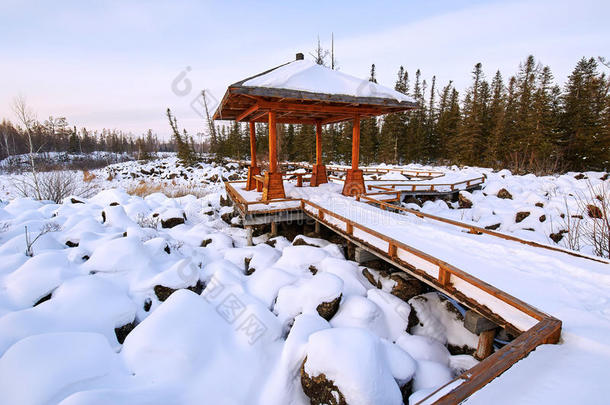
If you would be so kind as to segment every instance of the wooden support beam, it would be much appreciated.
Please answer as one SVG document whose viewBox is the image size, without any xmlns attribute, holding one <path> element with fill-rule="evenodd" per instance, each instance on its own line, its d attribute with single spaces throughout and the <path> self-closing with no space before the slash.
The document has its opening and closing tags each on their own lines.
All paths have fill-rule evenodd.
<svg viewBox="0 0 610 405">
<path fill-rule="evenodd" d="M 354 107 L 346 106 L 341 106 L 322 104 L 303 104 L 291 102 L 274 102 L 259 100 L 257 103 L 260 109 L 279 112 L 281 111 L 300 112 L 316 112 L 328 114 L 343 114 L 347 115 L 362 114 L 379 115 L 385 113 L 381 109 L 375 108 L 355 106 Z"/>
<path fill-rule="evenodd" d="M 316 122 L 316 164 L 321 166 L 322 162 L 322 125 L 320 121 Z"/>
<path fill-rule="evenodd" d="M 277 139 L 276 116 L 276 112 L 271 110 L 268 114 L 269 122 L 269 171 L 265 175 L 263 180 L 262 197 L 262 201 L 266 202 L 273 199 L 281 199 L 285 198 L 285 190 L 284 192 L 282 173 L 278 172 L 277 161 Z"/>
<path fill-rule="evenodd" d="M 269 126 L 269 173 L 277 173 L 277 139 L 276 116 L 276 112 L 271 110 L 268 114 Z"/>
<path fill-rule="evenodd" d="M 354 115 L 353 125 L 352 148 L 352 170 L 357 170 L 359 165 L 359 157 L 360 135 L 360 118 L 359 114 Z"/>
<path fill-rule="evenodd" d="M 322 125 L 321 121 L 316 121 L 316 164 L 312 166 L 312 174 L 310 182 L 310 186 L 315 187 L 321 184 L 328 182 L 325 164 L 322 163 Z"/>
<path fill-rule="evenodd" d="M 256 149 L 255 128 L 255 123 L 252 121 L 249 122 L 250 138 L 250 142 L 251 162 L 251 166 L 255 167 L 257 166 L 256 155 Z"/>
<path fill-rule="evenodd" d="M 248 175 L 246 185 L 246 190 L 252 190 L 257 188 L 255 176 L 260 175 L 260 167 L 257 166 L 256 153 L 255 127 L 255 123 L 252 121 L 249 122 L 250 134 L 250 143 L 251 163 L 248 169 Z"/>
<path fill-rule="evenodd" d="M 236 117 L 235 121 L 242 121 L 242 120 L 258 110 L 259 109 L 259 105 L 257 104 L 255 104 Z"/>
<path fill-rule="evenodd" d="M 352 152 L 352 167 L 347 171 L 342 194 L 349 196 L 357 196 L 366 192 L 364 183 L 363 171 L 358 168 L 359 164 L 360 129 L 360 115 L 355 113 L 353 121 Z"/>
<path fill-rule="evenodd" d="M 490 330 L 480 333 L 479 337 L 477 349 L 474 355 L 475 358 L 479 360 L 483 360 L 488 357 L 493 353 L 493 343 L 495 338 L 496 332 L 495 328 Z"/>
</svg>

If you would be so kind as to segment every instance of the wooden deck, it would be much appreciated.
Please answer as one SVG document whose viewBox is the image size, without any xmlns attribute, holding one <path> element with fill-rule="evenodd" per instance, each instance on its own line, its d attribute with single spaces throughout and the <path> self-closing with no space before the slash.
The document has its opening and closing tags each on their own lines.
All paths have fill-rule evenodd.
<svg viewBox="0 0 610 405">
<path fill-rule="evenodd" d="M 408 273 L 489 319 L 519 337 L 514 340 L 419 403 L 453 404 L 461 402 L 505 371 L 540 345 L 559 343 L 562 322 L 529 304 L 470 274 L 467 268 L 460 268 L 375 229 L 366 223 L 360 223 L 337 212 L 330 206 L 326 207 L 304 198 L 289 198 L 264 204 L 255 200 L 248 201 L 240 190 L 239 182 L 226 183 L 227 192 L 240 211 L 253 216 L 275 214 L 279 212 L 300 213 L 316 221 L 396 267 Z M 378 208 L 379 212 L 398 211 L 408 215 L 412 214 L 443 226 L 448 226 L 463 230 L 468 234 L 491 237 L 534 248 L 540 251 L 574 256 L 581 260 L 607 262 L 574 252 L 518 238 L 475 226 L 393 205 L 399 190 L 377 188 L 380 192 L 360 196 L 359 199 L 343 197 L 342 204 L 357 204 L 366 203 Z"/>
</svg>

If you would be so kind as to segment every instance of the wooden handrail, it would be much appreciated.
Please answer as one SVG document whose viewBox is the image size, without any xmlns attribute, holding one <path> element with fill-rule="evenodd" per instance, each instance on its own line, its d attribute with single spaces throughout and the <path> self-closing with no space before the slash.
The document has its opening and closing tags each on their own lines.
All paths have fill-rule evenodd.
<svg viewBox="0 0 610 405">
<path fill-rule="evenodd" d="M 532 351 L 541 344 L 553 344 L 559 342 L 561 330 L 561 321 L 457 268 L 416 249 L 410 247 L 399 241 L 394 240 L 371 229 L 350 220 L 307 200 L 301 200 L 301 206 L 303 210 L 336 231 L 354 239 L 353 228 L 357 229 L 388 242 L 387 258 L 392 262 L 398 262 L 397 249 L 403 249 L 425 260 L 439 265 L 439 276 L 436 281 L 440 286 L 440 291 L 446 291 L 450 286 L 452 276 L 458 277 L 479 289 L 492 295 L 519 311 L 537 320 L 536 324 L 522 333 L 514 340 L 472 368 L 468 370 L 424 399 L 420 403 L 443 393 L 441 397 L 433 402 L 437 404 L 453 404 L 461 402 L 490 382 Z M 328 216 L 345 223 L 346 227 L 345 232 L 327 220 Z M 360 243 L 367 245 L 371 250 L 379 251 L 366 241 L 359 239 Z M 311 210 L 307 210 L 305 206 L 311 206 Z M 462 382 L 458 385 L 454 386 L 454 382 Z"/>
<path fill-rule="evenodd" d="M 404 211 L 415 215 L 421 218 L 426 218 L 441 222 L 468 229 L 472 234 L 486 234 L 505 239 L 540 248 L 569 254 L 578 257 L 603 263 L 608 263 L 606 260 L 586 255 L 573 251 L 536 242 L 523 239 L 495 231 L 483 228 L 477 226 L 430 214 L 404 207 L 386 203 L 382 201 L 367 197 L 367 195 L 362 195 L 359 199 L 372 204 L 384 205 L 391 210 Z"/>
</svg>

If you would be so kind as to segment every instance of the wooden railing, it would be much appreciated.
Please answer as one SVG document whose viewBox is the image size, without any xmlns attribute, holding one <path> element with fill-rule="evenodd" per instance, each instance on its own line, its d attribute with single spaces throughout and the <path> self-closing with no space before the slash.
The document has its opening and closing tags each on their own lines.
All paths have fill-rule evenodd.
<svg viewBox="0 0 610 405">
<path fill-rule="evenodd" d="M 459 190 L 458 186 L 465 185 L 465 188 L 471 188 L 484 183 L 485 178 L 483 176 L 475 178 L 469 179 L 453 183 L 424 184 L 404 183 L 395 183 L 379 185 L 368 185 L 369 190 L 376 189 L 387 191 L 392 191 L 396 189 L 396 187 L 403 187 L 402 191 L 418 192 L 416 191 L 425 192 L 444 192 L 438 188 L 448 187 L 451 192 Z"/>
<path fill-rule="evenodd" d="M 380 206 L 382 209 L 386 210 L 410 213 L 421 218 L 427 218 L 436 221 L 452 225 L 466 229 L 473 234 L 485 234 L 500 238 L 543 249 L 565 253 L 573 256 L 603 263 L 607 263 L 607 260 L 586 255 L 570 250 L 523 239 L 499 232 L 443 217 L 421 212 L 416 210 L 392 204 L 372 198 L 368 194 L 355 197 L 360 201 Z"/>
<path fill-rule="evenodd" d="M 523 332 L 514 340 L 424 399 L 419 403 L 426 403 L 433 397 L 436 404 L 455 404 L 464 400 L 526 356 L 539 345 L 558 343 L 561 331 L 561 321 L 510 295 L 454 266 L 351 220 L 309 201 L 301 200 L 301 207 L 308 215 L 352 241 L 365 247 L 391 263 L 443 292 L 509 330 Z"/>
</svg>

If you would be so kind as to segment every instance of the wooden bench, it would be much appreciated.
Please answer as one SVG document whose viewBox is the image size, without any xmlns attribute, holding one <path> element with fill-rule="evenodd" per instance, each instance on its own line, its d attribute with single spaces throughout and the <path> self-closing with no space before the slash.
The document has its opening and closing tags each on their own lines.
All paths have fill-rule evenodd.
<svg viewBox="0 0 610 405">
<path fill-rule="evenodd" d="M 256 183 L 256 186 L 257 192 L 263 192 L 264 178 L 262 175 L 256 175 L 254 176 L 253 176 Z"/>
<path fill-rule="evenodd" d="M 286 175 L 289 176 L 296 176 L 297 178 L 297 187 L 302 187 L 303 185 L 303 178 L 304 176 L 308 176 L 311 174 L 309 173 L 290 173 Z M 308 180 L 307 178 L 306 180 Z"/>
</svg>

